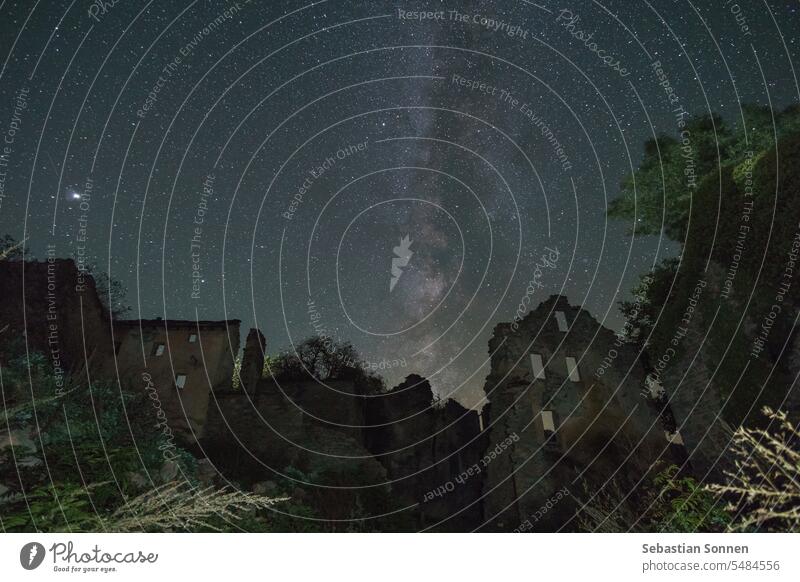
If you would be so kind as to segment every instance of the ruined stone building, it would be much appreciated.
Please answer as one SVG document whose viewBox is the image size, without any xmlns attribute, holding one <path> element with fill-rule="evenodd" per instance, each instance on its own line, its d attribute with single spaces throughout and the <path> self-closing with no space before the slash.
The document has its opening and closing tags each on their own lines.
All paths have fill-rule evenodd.
<svg viewBox="0 0 800 582">
<path fill-rule="evenodd" d="M 645 381 L 645 372 L 634 351 L 615 341 L 614 333 L 599 324 L 586 310 L 570 305 L 565 297 L 553 296 L 521 320 L 517 330 L 510 324 L 498 324 L 490 342 L 491 370 L 485 387 L 491 406 L 486 422 L 489 433 L 487 452 L 500 451 L 488 459 L 484 491 L 484 514 L 487 531 L 509 531 L 526 522 L 535 530 L 548 531 L 568 526 L 576 506 L 576 497 L 587 497 L 584 489 L 598 490 L 613 481 L 627 492 L 669 449 L 658 415 L 641 394 Z M 497 446 L 515 440 L 510 446 Z M 566 495 L 557 495 L 566 488 Z"/>
<path fill-rule="evenodd" d="M 43 261 L 1 261 L 0 268 L 0 345 L 25 353 L 41 353 L 55 372 L 58 387 L 65 387 L 69 378 L 82 382 L 118 382 L 123 388 L 136 392 L 145 389 L 144 374 L 155 389 L 172 430 L 191 441 L 202 437 L 211 392 L 230 388 L 234 357 L 239 347 L 239 321 L 122 320 L 114 321 L 100 300 L 93 276 L 78 268 L 73 260 L 49 257 Z"/>
<path fill-rule="evenodd" d="M 221 483 L 235 482 L 245 487 L 276 481 L 296 483 L 292 498 L 312 497 L 331 522 L 383 511 L 398 518 L 375 529 L 462 531 L 511 531 L 527 521 L 533 530 L 570 529 L 577 498 L 612 484 L 627 492 L 660 460 L 672 454 L 656 411 L 643 396 L 645 372 L 634 350 L 584 311 L 560 296 L 551 297 L 519 322 L 498 324 L 489 345 L 491 367 L 485 387 L 489 403 L 480 414 L 451 401 L 436 403 L 429 381 L 412 373 L 397 388 L 376 388 L 362 372 L 346 365 L 324 381 L 310 374 L 278 377 L 265 372 L 266 341 L 260 330 L 249 330 L 234 386 L 234 364 L 239 351 L 240 321 L 131 320 L 110 322 L 90 277 L 80 274 L 72 261 L 55 259 L 42 262 L 0 263 L 0 288 L 6 301 L 0 302 L 0 342 L 22 337 L 29 349 L 55 357 L 66 374 L 115 383 L 133 392 L 146 390 L 173 433 L 183 439 L 197 455 L 211 460 Z M 388 508 L 404 508 L 393 515 Z"/>
<path fill-rule="evenodd" d="M 62 384 L 70 374 L 79 375 L 87 369 L 105 370 L 113 356 L 109 318 L 99 298 L 93 278 L 80 272 L 72 260 L 49 256 L 43 261 L 0 261 L 0 344 L 10 346 L 16 343 L 29 353 L 37 352 L 44 355 Z"/>
<path fill-rule="evenodd" d="M 319 488 L 298 478 L 296 485 L 300 495 L 314 495 L 331 520 L 350 519 L 354 507 L 387 508 L 389 503 L 406 509 L 395 517 L 389 528 L 413 531 L 428 527 L 462 531 L 480 524 L 480 477 L 448 496 L 425 500 L 428 492 L 451 481 L 461 468 L 477 462 L 483 447 L 477 414 L 452 401 L 437 406 L 429 382 L 412 374 L 404 383 L 388 391 L 376 391 L 353 368 L 345 368 L 339 376 L 322 379 L 311 377 L 276 377 L 261 374 L 264 358 L 263 335 L 257 330 L 249 331 L 241 366 L 242 390 L 214 391 L 208 407 L 208 420 L 201 446 L 223 475 L 244 483 L 294 479 L 286 470 L 299 471 L 313 482 L 324 481 L 328 486 Z"/>
<path fill-rule="evenodd" d="M 480 524 L 483 510 L 481 501 L 482 475 L 478 472 L 468 470 L 479 462 L 486 444 L 476 411 L 466 409 L 454 400 L 435 403 L 431 384 L 423 377 L 413 374 L 383 397 L 370 399 L 367 403 L 367 417 L 370 427 L 366 432 L 366 447 L 380 459 L 392 481 L 392 493 L 405 506 L 414 506 L 415 528 L 448 531 L 470 531 Z"/>
<path fill-rule="evenodd" d="M 240 320 L 205 321 L 151 319 L 114 321 L 114 348 L 117 371 L 121 386 L 132 391 L 142 391 L 146 385 L 154 387 L 173 431 L 192 441 L 201 438 L 204 433 L 211 393 L 230 388 L 233 375 L 234 360 L 239 348 Z"/>
</svg>

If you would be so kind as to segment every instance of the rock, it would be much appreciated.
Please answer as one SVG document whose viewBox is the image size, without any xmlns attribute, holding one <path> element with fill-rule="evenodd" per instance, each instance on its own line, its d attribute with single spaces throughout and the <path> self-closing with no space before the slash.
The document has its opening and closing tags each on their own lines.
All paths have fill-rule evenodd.
<svg viewBox="0 0 800 582">
<path fill-rule="evenodd" d="M 0 432 L 0 450 L 11 447 L 14 447 L 16 454 L 37 451 L 37 447 L 30 435 L 30 429 L 24 430 L 7 430 Z"/>
<path fill-rule="evenodd" d="M 212 485 L 218 473 L 211 461 L 207 459 L 200 459 L 197 464 L 197 477 L 199 482 L 204 486 Z"/>
<path fill-rule="evenodd" d="M 144 474 L 140 472 L 128 472 L 126 475 L 127 480 L 136 487 L 140 488 L 144 488 L 150 485 L 150 479 Z"/>
<path fill-rule="evenodd" d="M 159 475 L 162 481 L 166 483 L 172 481 L 177 477 L 179 469 L 178 463 L 172 460 L 167 460 L 162 466 L 160 470 Z"/>
</svg>

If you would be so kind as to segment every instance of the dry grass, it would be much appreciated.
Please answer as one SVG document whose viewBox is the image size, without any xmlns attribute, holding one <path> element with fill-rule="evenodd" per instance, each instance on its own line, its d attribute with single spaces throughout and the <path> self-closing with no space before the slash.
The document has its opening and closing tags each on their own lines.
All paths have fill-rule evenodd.
<svg viewBox="0 0 800 582">
<path fill-rule="evenodd" d="M 735 458 L 736 470 L 725 473 L 729 481 L 723 485 L 718 484 L 708 486 L 709 490 L 728 501 L 727 510 L 735 512 L 736 518 L 729 528 L 733 530 L 751 530 L 755 528 L 782 531 L 796 531 L 800 525 L 800 432 L 787 418 L 786 414 L 766 408 L 762 411 L 770 420 L 771 430 L 740 427 L 735 431 L 730 451 Z"/>
<path fill-rule="evenodd" d="M 197 488 L 185 482 L 170 482 L 129 500 L 106 519 L 104 524 L 107 532 L 174 531 L 221 530 L 217 524 L 220 520 L 232 522 L 258 510 L 266 509 L 289 498 L 271 498 L 231 489 L 217 489 L 213 487 Z"/>
</svg>

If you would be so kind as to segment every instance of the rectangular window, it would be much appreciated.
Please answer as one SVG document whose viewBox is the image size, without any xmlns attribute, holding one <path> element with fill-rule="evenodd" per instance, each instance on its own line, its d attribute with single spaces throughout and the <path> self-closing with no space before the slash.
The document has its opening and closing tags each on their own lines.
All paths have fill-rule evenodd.
<svg viewBox="0 0 800 582">
<path fill-rule="evenodd" d="M 545 374 L 543 364 L 542 356 L 539 354 L 530 354 L 531 366 L 532 372 L 535 379 L 545 379 Z"/>
<path fill-rule="evenodd" d="M 555 314 L 559 332 L 568 332 L 568 326 L 567 321 L 565 315 L 563 311 L 556 311 Z"/>
<path fill-rule="evenodd" d="M 549 439 L 551 437 L 555 434 L 555 428 L 554 419 L 552 411 L 548 410 L 543 410 L 541 413 L 544 435 L 545 439 Z"/>
<path fill-rule="evenodd" d="M 677 445 L 684 446 L 684 442 L 681 435 L 679 431 L 672 433 L 665 431 L 666 440 L 671 444 Z"/>
<path fill-rule="evenodd" d="M 186 382 L 187 376 L 184 374 L 177 374 L 176 377 L 175 382 L 176 386 L 180 389 L 184 388 Z"/>
<path fill-rule="evenodd" d="M 193 333 L 189 335 L 188 340 L 189 343 L 193 343 L 197 342 L 197 334 L 196 334 Z"/>
<path fill-rule="evenodd" d="M 579 382 L 581 380 L 576 360 L 572 357 L 566 357 L 566 363 L 568 375 L 570 380 L 574 382 Z"/>
<path fill-rule="evenodd" d="M 158 356 L 160 356 L 159 357 L 163 355 L 165 351 L 165 344 L 163 343 L 155 343 L 153 351 L 153 355 Z"/>
</svg>

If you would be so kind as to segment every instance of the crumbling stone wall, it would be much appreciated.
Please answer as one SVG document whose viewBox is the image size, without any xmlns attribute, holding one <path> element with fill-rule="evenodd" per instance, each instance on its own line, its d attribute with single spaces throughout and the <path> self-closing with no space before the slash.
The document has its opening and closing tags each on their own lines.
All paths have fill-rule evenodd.
<svg viewBox="0 0 800 582">
<path fill-rule="evenodd" d="M 77 374 L 87 365 L 96 372 L 110 372 L 113 356 L 109 319 L 98 297 L 93 277 L 79 272 L 73 260 L 49 257 L 44 261 L 0 261 L 0 340 L 5 346 L 21 340 L 29 353 L 38 352 L 44 355 L 59 377 L 59 367 L 62 378 L 71 373 Z"/>
<path fill-rule="evenodd" d="M 467 410 L 452 401 L 434 407 L 430 383 L 416 375 L 389 392 L 365 397 L 355 382 L 342 380 L 330 380 L 324 383 L 309 380 L 278 381 L 272 378 L 261 379 L 253 396 L 244 391 L 213 394 L 203 448 L 223 471 L 242 478 L 255 480 L 277 478 L 288 466 L 315 475 L 339 476 L 353 486 L 391 489 L 391 498 L 396 507 L 406 507 L 402 517 L 412 531 L 428 527 L 451 531 L 465 531 L 479 526 L 482 511 L 480 500 L 482 476 L 466 479 L 446 495 L 431 495 L 438 488 L 454 482 L 466 469 L 478 462 L 485 446 L 480 434 L 476 412 Z"/>
<path fill-rule="evenodd" d="M 434 406 L 431 384 L 425 379 L 412 373 L 403 383 L 378 398 L 369 399 L 367 407 L 367 446 L 387 469 L 388 474 L 393 481 L 393 493 L 406 506 L 418 504 L 413 512 L 419 529 L 428 528 L 444 531 L 468 531 L 479 526 L 482 512 L 480 497 L 483 478 L 480 469 L 470 471 L 479 461 L 485 447 L 485 440 L 481 437 L 477 412 L 468 410 L 452 400 Z"/>
<path fill-rule="evenodd" d="M 327 412 L 316 406 L 311 414 L 301 406 L 302 400 L 295 398 L 301 394 L 306 402 L 317 388 L 312 382 L 282 382 L 279 386 L 271 377 L 260 380 L 254 396 L 242 390 L 216 393 L 212 394 L 206 431 L 201 443 L 203 451 L 219 471 L 228 478 L 247 486 L 263 481 L 281 481 L 293 484 L 292 497 L 316 499 L 318 507 L 328 519 L 350 519 L 357 506 L 361 505 L 362 511 L 375 510 L 374 499 L 386 499 L 390 488 L 385 468 L 364 445 L 360 428 L 352 428 L 318 420 L 315 416 Z M 327 411 L 329 418 L 348 419 L 359 423 L 358 408 L 351 407 L 353 399 L 342 396 L 339 410 Z M 335 394 L 349 394 L 356 388 L 345 381 L 330 381 Z M 330 403 L 334 400 L 329 396 L 324 402 Z M 340 525 L 346 529 L 347 522 Z"/>
<path fill-rule="evenodd" d="M 561 497 L 557 506 L 538 519 L 533 529 L 550 531 L 566 525 L 573 514 L 576 495 L 582 494 L 583 480 L 600 485 L 610 478 L 628 482 L 646 473 L 652 464 L 668 448 L 657 412 L 641 394 L 645 384 L 645 371 L 633 352 L 624 345 L 616 345 L 614 333 L 599 324 L 588 312 L 570 305 L 564 296 L 552 296 L 513 327 L 511 323 L 498 325 L 490 342 L 491 368 L 485 389 L 492 404 L 487 450 L 500 446 L 503 451 L 488 466 L 484 484 L 486 529 L 490 531 L 508 531 L 538 515 L 553 497 L 566 486 L 570 494 Z M 514 440 L 509 446 L 501 447 L 510 437 Z M 550 416 L 553 420 L 552 427 L 546 427 Z"/>
<path fill-rule="evenodd" d="M 266 346 L 266 341 L 264 336 L 259 329 L 250 329 L 247 336 L 241 362 L 240 375 L 241 384 L 244 390 L 252 395 L 255 394 L 257 385 L 261 379 L 264 366 Z"/>
<path fill-rule="evenodd" d="M 165 412 L 169 426 L 174 433 L 179 434 L 191 443 L 202 437 L 207 422 L 210 394 L 215 391 L 224 391 L 231 387 L 233 374 L 234 354 L 238 352 L 239 338 L 239 320 L 214 321 L 166 320 L 165 319 L 116 321 L 114 325 L 114 338 L 116 345 L 116 361 L 121 385 L 133 391 L 153 387 L 159 399 L 158 406 Z"/>
</svg>

